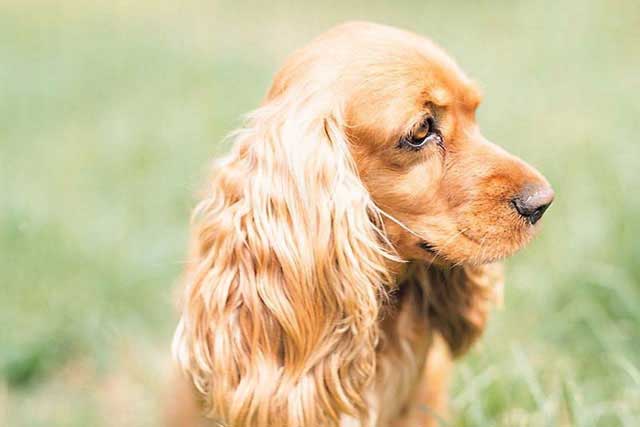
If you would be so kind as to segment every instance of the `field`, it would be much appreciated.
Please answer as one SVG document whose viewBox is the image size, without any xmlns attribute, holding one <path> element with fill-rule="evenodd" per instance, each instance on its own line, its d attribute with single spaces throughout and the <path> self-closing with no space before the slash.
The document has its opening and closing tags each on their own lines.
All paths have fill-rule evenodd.
<svg viewBox="0 0 640 427">
<path fill-rule="evenodd" d="M 553 184 L 558 197 L 544 218 L 544 230 L 532 245 L 507 262 L 506 304 L 496 312 L 484 340 L 458 365 L 451 401 L 457 417 L 450 425 L 466 427 L 507 426 L 637 427 L 640 419 L 640 2 L 608 0 L 516 2 L 497 1 L 383 2 L 222 2 L 30 1 L 7 0 L 0 3 L 0 426 L 159 426 L 160 403 L 168 373 L 170 340 L 176 319 L 172 295 L 185 258 L 188 216 L 211 159 L 228 149 L 222 138 L 260 101 L 276 68 L 288 53 L 328 27 L 348 19 L 366 19 L 403 27 L 429 36 L 447 49 L 482 87 L 486 95 L 478 117 L 486 136 L 539 168 Z"/>
</svg>

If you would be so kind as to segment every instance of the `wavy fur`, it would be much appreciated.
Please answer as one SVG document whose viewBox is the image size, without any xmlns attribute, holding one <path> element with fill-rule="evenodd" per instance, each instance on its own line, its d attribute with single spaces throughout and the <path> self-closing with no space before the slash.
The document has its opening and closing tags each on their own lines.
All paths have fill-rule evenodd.
<svg viewBox="0 0 640 427">
<path fill-rule="evenodd" d="M 235 151 L 215 168 L 208 195 L 196 209 L 193 220 L 196 264 L 189 266 L 182 321 L 175 339 L 175 353 L 208 403 L 209 413 L 230 426 L 314 426 L 335 425 L 342 414 L 363 417 L 367 410 L 363 396 L 374 377 L 376 361 L 375 349 L 379 334 L 377 321 L 389 278 L 385 262 L 391 257 L 385 249 L 374 206 L 354 171 L 337 113 L 329 112 L 325 115 L 309 114 L 309 102 L 280 102 L 261 108 L 252 114 L 246 127 L 235 135 Z"/>
<path fill-rule="evenodd" d="M 414 34 L 373 24 L 353 23 L 333 29 L 293 55 L 276 76 L 263 106 L 250 115 L 244 127 L 235 133 L 232 153 L 216 164 L 206 194 L 194 212 L 191 254 L 184 281 L 182 315 L 174 340 L 175 357 L 202 399 L 204 415 L 227 427 L 434 427 L 446 413 L 446 385 L 452 358 L 464 354 L 482 333 L 501 278 L 498 260 L 516 251 L 530 239 L 537 228 L 515 211 L 512 201 L 526 189 L 529 201 L 553 193 L 538 171 L 481 137 L 473 114 L 480 100 L 477 89 L 450 58 L 434 44 Z M 431 143 L 407 145 L 422 133 Z M 531 188 L 545 190 L 532 196 Z"/>
</svg>

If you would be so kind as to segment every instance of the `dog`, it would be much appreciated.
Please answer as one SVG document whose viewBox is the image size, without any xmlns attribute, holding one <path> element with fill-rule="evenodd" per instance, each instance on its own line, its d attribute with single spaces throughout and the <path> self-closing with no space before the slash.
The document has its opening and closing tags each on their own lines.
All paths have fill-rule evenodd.
<svg viewBox="0 0 640 427">
<path fill-rule="evenodd" d="M 234 427 L 367 427 L 436 426 L 447 417 L 447 381 L 454 359 L 464 354 L 480 336 L 503 282 L 499 261 L 523 247 L 539 229 L 539 220 L 555 196 L 550 184 L 538 171 L 482 137 L 474 115 L 482 97 L 476 86 L 441 48 L 419 35 L 374 23 L 354 22 L 336 26 L 290 56 L 277 74 L 262 105 L 248 116 L 245 126 L 233 134 L 232 153 L 216 163 L 204 197 L 194 211 L 192 244 L 182 289 L 181 317 L 174 339 L 174 354 L 198 400 L 202 414 L 218 425 Z"/>
</svg>

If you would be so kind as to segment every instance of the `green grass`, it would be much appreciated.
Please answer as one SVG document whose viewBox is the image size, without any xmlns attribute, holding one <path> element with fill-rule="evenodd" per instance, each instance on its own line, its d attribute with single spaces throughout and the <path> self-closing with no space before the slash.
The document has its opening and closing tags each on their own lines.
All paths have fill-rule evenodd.
<svg viewBox="0 0 640 427">
<path fill-rule="evenodd" d="M 457 426 L 515 426 L 636 427 L 640 418 L 640 143 L 640 3 L 632 1 L 442 2 L 290 3 L 240 5 L 234 2 L 125 2 L 4 2 L 0 7 L 0 426 L 158 425 L 160 397 L 169 366 L 169 344 L 175 319 L 171 296 L 185 256 L 188 215 L 196 189 L 205 177 L 209 159 L 227 150 L 222 137 L 239 123 L 239 116 L 257 106 L 274 72 L 286 54 L 329 26 L 347 19 L 368 19 L 404 27 L 432 37 L 454 55 L 487 94 L 478 116 L 486 136 L 537 166 L 554 185 L 558 199 L 545 217 L 544 231 L 532 245 L 508 262 L 505 307 L 497 312 L 483 341 L 458 365 L 452 396 Z"/>
</svg>

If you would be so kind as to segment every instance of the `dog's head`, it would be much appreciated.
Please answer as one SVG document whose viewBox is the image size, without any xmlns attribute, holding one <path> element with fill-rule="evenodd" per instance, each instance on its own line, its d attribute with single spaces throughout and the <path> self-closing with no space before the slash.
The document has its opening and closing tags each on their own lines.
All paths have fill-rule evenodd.
<svg viewBox="0 0 640 427">
<path fill-rule="evenodd" d="M 384 217 L 386 232 L 394 247 L 403 258 L 429 261 L 438 264 L 484 264 L 510 255 L 529 241 L 537 229 L 536 224 L 553 199 L 554 193 L 546 179 L 536 170 L 483 137 L 474 116 L 482 98 L 476 86 L 440 48 L 422 37 L 393 28 L 365 23 L 352 23 L 337 28 L 316 40 L 310 47 L 293 56 L 277 76 L 270 98 L 307 90 L 315 85 L 342 114 L 342 123 L 359 176 Z"/>
<path fill-rule="evenodd" d="M 439 329 L 456 355 L 464 351 L 483 328 L 487 285 L 494 278 L 482 264 L 510 255 L 532 236 L 536 223 L 553 198 L 553 192 L 540 173 L 481 137 L 474 116 L 481 96 L 452 60 L 432 43 L 413 34 L 374 24 L 354 23 L 335 28 L 292 55 L 278 73 L 263 105 L 249 116 L 246 126 L 234 135 L 234 150 L 215 167 L 208 193 L 195 211 L 193 249 L 186 275 L 182 319 L 174 340 L 177 357 L 205 398 L 210 415 L 235 426 L 336 426 L 345 414 L 363 418 L 371 407 L 364 399 L 376 371 L 380 310 L 404 260 L 416 261 L 434 284 L 427 299 L 434 329 Z"/>
</svg>

